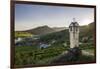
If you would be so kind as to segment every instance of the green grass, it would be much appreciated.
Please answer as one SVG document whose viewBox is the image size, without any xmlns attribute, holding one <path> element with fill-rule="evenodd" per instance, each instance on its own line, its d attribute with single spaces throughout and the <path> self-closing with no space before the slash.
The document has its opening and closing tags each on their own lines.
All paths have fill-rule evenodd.
<svg viewBox="0 0 100 69">
<path fill-rule="evenodd" d="M 15 65 L 21 65 L 34 64 L 38 64 L 36 65 L 41 64 L 47 64 L 48 63 L 53 59 L 58 56 L 63 52 L 69 49 L 69 47 L 64 47 L 59 45 L 61 44 L 56 45 L 58 46 L 52 46 L 45 49 L 41 49 L 37 48 L 34 46 L 18 46 L 20 47 L 16 46 L 15 51 L 16 52 L 15 55 Z M 80 57 L 78 61 L 90 61 L 94 60 L 94 57 L 93 56 L 89 56 L 84 55 L 80 56 Z M 87 49 L 87 51 L 91 51 L 91 49 Z"/>
<path fill-rule="evenodd" d="M 66 47 L 62 46 L 59 42 L 58 44 L 54 44 L 51 46 L 45 49 L 39 49 L 38 46 L 16 46 L 15 49 L 15 65 L 20 65 L 35 64 L 47 64 L 48 63 L 53 59 L 58 56 L 63 52 L 69 49 L 69 46 Z M 89 61 L 94 60 L 94 57 L 92 56 L 88 56 L 82 55 L 79 59 L 79 61 Z M 88 47 L 84 48 L 83 46 L 83 50 L 84 49 L 87 51 L 92 52 L 95 50 L 93 49 L 90 47 L 91 48 Z"/>
<path fill-rule="evenodd" d="M 25 52 L 37 50 L 37 47 L 35 46 L 15 46 L 15 51 L 18 52 L 24 52 L 27 51 Z"/>
<path fill-rule="evenodd" d="M 15 37 L 28 37 L 32 36 L 32 34 L 27 32 L 15 32 Z"/>
<path fill-rule="evenodd" d="M 91 53 L 94 53 L 95 50 L 93 49 L 85 49 L 85 51 L 87 51 Z"/>
</svg>

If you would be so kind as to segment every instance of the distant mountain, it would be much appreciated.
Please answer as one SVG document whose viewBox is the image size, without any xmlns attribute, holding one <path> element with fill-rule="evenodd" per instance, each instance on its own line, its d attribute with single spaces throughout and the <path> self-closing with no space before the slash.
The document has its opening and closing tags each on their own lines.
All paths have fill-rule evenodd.
<svg viewBox="0 0 100 69">
<path fill-rule="evenodd" d="M 26 32 L 36 35 L 41 35 L 51 33 L 55 31 L 55 30 L 51 28 L 46 25 L 44 26 L 42 26 L 28 30 L 23 31 L 21 32 Z"/>
<path fill-rule="evenodd" d="M 37 28 L 29 29 L 29 30 L 25 30 L 25 31 L 16 31 L 16 32 L 26 32 L 34 35 L 46 35 L 46 34 L 56 34 L 57 35 L 59 33 L 63 32 L 63 29 L 65 31 L 68 32 L 67 34 L 69 34 L 68 28 L 67 27 L 53 27 L 53 28 L 49 27 L 46 24 L 45 26 L 36 27 Z M 89 38 L 93 37 L 95 32 L 94 32 L 94 22 L 87 25 L 80 26 L 80 38 L 83 38 L 83 37 L 89 37 Z M 56 33 L 56 32 L 58 32 Z M 66 33 L 65 33 L 66 34 Z M 54 37 L 54 36 L 53 36 Z M 81 40 L 81 39 L 80 39 Z"/>
<path fill-rule="evenodd" d="M 52 27 L 54 28 L 49 27 L 46 25 L 42 26 L 40 26 L 35 28 L 23 31 L 16 31 L 19 32 L 26 32 L 36 35 L 42 35 L 55 32 L 61 31 L 66 29 L 66 27 Z"/>
<path fill-rule="evenodd" d="M 61 31 L 69 28 L 65 27 L 54 27 L 52 28 L 56 31 Z"/>
</svg>

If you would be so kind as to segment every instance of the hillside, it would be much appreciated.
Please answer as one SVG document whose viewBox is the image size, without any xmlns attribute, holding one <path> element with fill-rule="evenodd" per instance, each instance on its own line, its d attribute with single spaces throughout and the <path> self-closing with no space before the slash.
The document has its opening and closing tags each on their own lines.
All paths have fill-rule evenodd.
<svg viewBox="0 0 100 69">
<path fill-rule="evenodd" d="M 23 31 L 19 31 L 22 32 L 26 32 L 36 35 L 41 35 L 53 32 L 55 31 L 51 28 L 45 25 L 46 26 L 42 26 L 35 28 Z"/>
<path fill-rule="evenodd" d="M 94 23 L 90 23 L 90 24 L 82 26 L 80 26 L 80 41 L 84 40 L 83 39 L 83 38 L 89 40 L 87 41 L 85 42 L 89 42 L 89 41 L 94 39 L 95 34 L 94 30 L 95 32 L 95 28 Z"/>
<path fill-rule="evenodd" d="M 41 41 L 49 42 L 53 40 L 57 40 L 61 42 L 63 41 L 67 41 L 69 45 L 69 31 L 70 30 L 66 29 L 61 31 L 55 32 L 41 36 Z M 94 35 L 94 23 L 90 23 L 90 24 L 82 26 L 80 26 L 80 30 L 79 39 L 80 37 L 79 41 L 82 42 L 91 42 L 92 41 L 93 43 Z"/>
<path fill-rule="evenodd" d="M 57 27 L 51 28 L 45 25 L 46 26 L 43 26 L 32 29 L 24 31 L 16 31 L 19 32 L 23 32 L 21 33 L 25 32 L 29 33 L 30 35 L 30 33 L 34 35 L 41 35 L 40 38 L 41 36 L 41 41 L 47 41 L 45 42 L 50 41 L 54 40 L 52 39 L 59 40 L 67 40 L 69 44 L 69 30 L 65 28 L 67 27 Z M 85 38 L 87 43 L 88 42 L 91 40 L 93 40 L 94 36 L 94 23 L 90 23 L 90 24 L 82 26 L 80 26 L 80 31 L 79 38 L 80 36 L 80 41 L 84 41 Z"/>
<path fill-rule="evenodd" d="M 54 27 L 52 28 L 56 31 L 61 31 L 69 28 L 65 27 Z"/>
<path fill-rule="evenodd" d="M 48 43 L 53 41 L 51 40 L 55 40 L 60 43 L 60 42 L 64 42 L 69 41 L 69 33 L 67 28 L 66 30 L 64 30 L 57 32 L 52 33 L 44 35 L 40 37 L 40 41 L 41 41 Z"/>
</svg>

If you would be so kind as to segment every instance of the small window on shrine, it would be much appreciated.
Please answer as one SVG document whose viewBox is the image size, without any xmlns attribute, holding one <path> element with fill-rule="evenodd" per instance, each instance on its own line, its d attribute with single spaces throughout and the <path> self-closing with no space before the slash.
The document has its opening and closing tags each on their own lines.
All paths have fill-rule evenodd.
<svg viewBox="0 0 100 69">
<path fill-rule="evenodd" d="M 70 27 L 70 31 L 72 31 L 72 27 Z"/>
<path fill-rule="evenodd" d="M 76 26 L 76 30 L 77 32 L 77 28 Z"/>
<path fill-rule="evenodd" d="M 78 31 L 78 26 L 76 26 L 76 31 Z"/>
</svg>

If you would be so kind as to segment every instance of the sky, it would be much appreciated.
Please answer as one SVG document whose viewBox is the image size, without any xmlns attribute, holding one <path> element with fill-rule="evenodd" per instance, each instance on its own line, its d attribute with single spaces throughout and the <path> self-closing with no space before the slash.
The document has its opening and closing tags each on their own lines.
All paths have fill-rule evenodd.
<svg viewBox="0 0 100 69">
<path fill-rule="evenodd" d="M 38 26 L 42 26 L 46 25 L 50 27 L 68 27 L 69 25 L 73 20 L 74 17 L 79 24 L 80 25 L 86 25 L 92 22 L 94 22 L 94 8 L 84 8 L 80 7 L 82 8 L 76 7 L 71 7 L 55 6 L 39 5 L 22 4 L 21 4 L 16 4 L 15 7 L 15 31 L 19 31 L 26 30 L 38 27 Z"/>
</svg>

